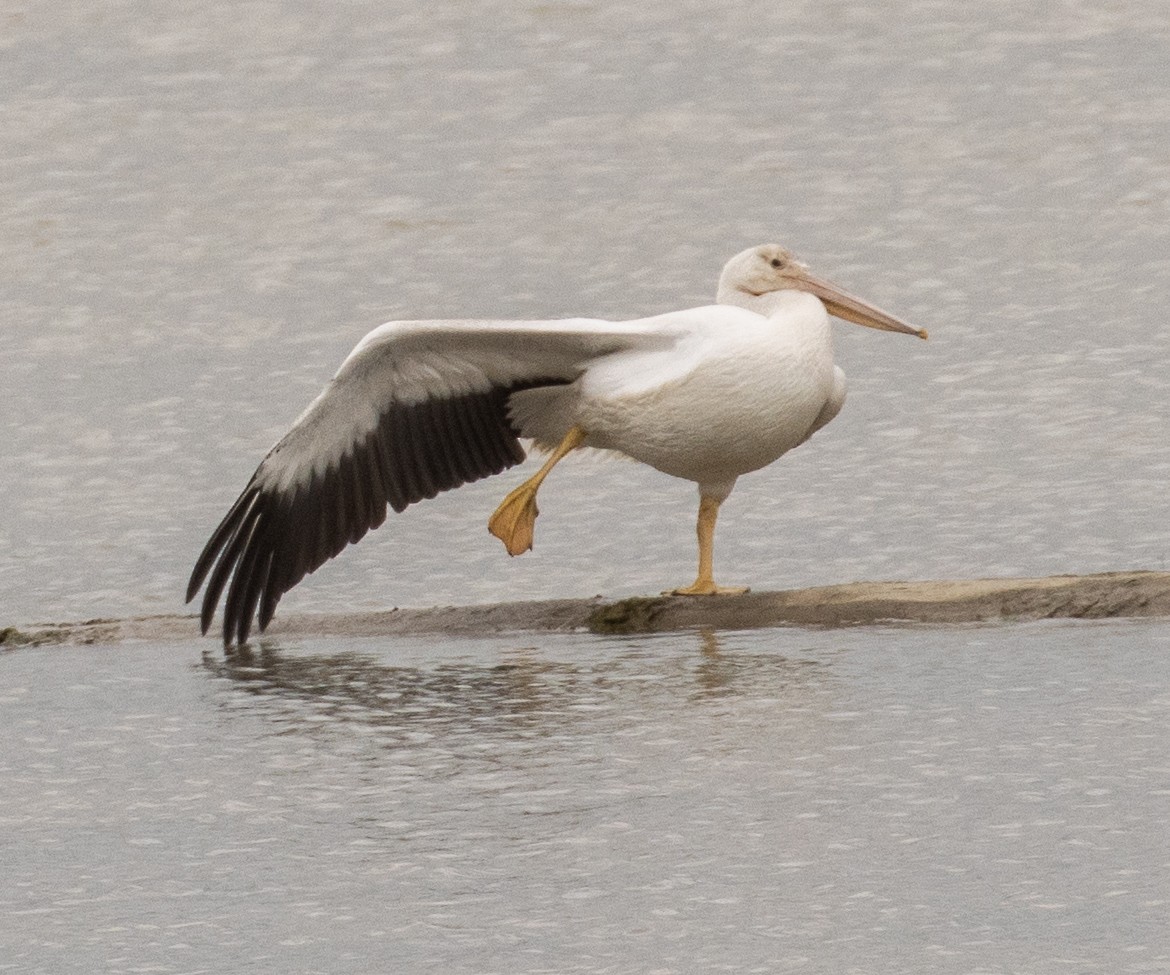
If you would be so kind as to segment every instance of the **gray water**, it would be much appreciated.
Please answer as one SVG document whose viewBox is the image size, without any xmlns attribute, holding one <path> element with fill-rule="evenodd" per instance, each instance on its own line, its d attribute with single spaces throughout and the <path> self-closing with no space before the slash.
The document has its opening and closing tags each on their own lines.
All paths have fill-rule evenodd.
<svg viewBox="0 0 1170 975">
<path fill-rule="evenodd" d="M 632 317 L 710 301 L 722 262 L 745 245 L 780 239 L 827 276 L 932 332 L 929 344 L 840 324 L 837 356 L 851 379 L 846 410 L 806 447 L 740 482 L 720 522 L 721 578 L 763 589 L 852 581 L 1170 568 L 1170 68 L 1170 12 L 1161 1 L 790 3 L 719 9 L 702 2 L 178 3 L 10 4 L 0 19 L 0 624 L 175 611 L 193 558 L 260 458 L 366 330 L 392 317 Z M 577 972 L 1146 972 L 1169 971 L 1165 623 L 927 631 L 771 632 L 635 640 L 553 637 L 270 645 L 260 659 L 224 662 L 215 643 L 23 650 L 0 655 L 1 972 Z M 285 597 L 282 613 L 657 591 L 693 575 L 693 487 L 632 465 L 570 460 L 545 484 L 535 552 L 508 560 L 483 525 L 518 470 L 408 510 Z"/>
<path fill-rule="evenodd" d="M 200 659 L 196 646 L 49 649 L 6 656 L 2 688 L 0 970 L 28 973 L 98 972 L 660 972 L 1146 973 L 1170 971 L 1167 929 L 1170 793 L 1164 624 L 1061 624 L 997 628 L 701 635 L 643 639 L 559 637 L 270 644 L 244 660 Z"/>
<path fill-rule="evenodd" d="M 0 355 L 7 383 L 0 423 L 0 617 L 18 622 L 174 610 L 195 554 L 259 460 L 365 331 L 388 318 L 594 315 L 618 319 L 708 302 L 725 258 L 751 243 L 779 238 L 848 287 L 932 331 L 929 344 L 840 324 L 838 348 L 852 387 L 844 413 L 806 447 L 740 483 L 721 520 L 719 559 L 726 580 L 765 589 L 863 579 L 960 577 L 1170 567 L 1170 549 L 1170 234 L 1170 12 L 1159 0 L 1111 5 L 986 3 L 776 4 L 713 16 L 707 3 L 508 3 L 464 4 L 39 4 L 12 13 L 1 34 L 3 229 L 0 233 Z M 631 465 L 576 462 L 546 484 L 536 551 L 508 561 L 482 527 L 516 472 L 412 509 L 288 595 L 281 608 L 320 610 L 654 591 L 692 578 L 694 486 Z"/>
</svg>

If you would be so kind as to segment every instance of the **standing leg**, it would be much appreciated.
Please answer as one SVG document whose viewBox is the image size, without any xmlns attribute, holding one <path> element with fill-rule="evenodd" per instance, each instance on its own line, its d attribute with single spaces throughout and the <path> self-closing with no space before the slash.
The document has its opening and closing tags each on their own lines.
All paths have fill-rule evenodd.
<svg viewBox="0 0 1170 975">
<path fill-rule="evenodd" d="M 723 500 L 705 495 L 701 496 L 697 525 L 699 556 L 698 576 L 691 586 L 672 590 L 669 595 L 723 595 L 740 594 L 748 591 L 747 587 L 721 587 L 715 584 L 713 574 L 713 557 L 714 535 L 718 511 Z"/>
<path fill-rule="evenodd" d="M 531 549 L 533 545 L 535 519 L 539 513 L 536 503 L 536 494 L 539 487 L 552 468 L 570 452 L 580 446 L 587 436 L 585 431 L 577 426 L 573 426 L 537 473 L 508 494 L 488 521 L 489 531 L 503 542 L 510 555 L 517 556 Z"/>
</svg>

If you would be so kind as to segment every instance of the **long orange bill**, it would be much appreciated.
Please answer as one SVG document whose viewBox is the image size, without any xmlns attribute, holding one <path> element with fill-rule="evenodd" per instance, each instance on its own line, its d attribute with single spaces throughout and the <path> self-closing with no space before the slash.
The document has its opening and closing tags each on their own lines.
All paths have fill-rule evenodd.
<svg viewBox="0 0 1170 975">
<path fill-rule="evenodd" d="M 795 283 L 796 287 L 815 295 L 824 303 L 829 314 L 847 321 L 877 329 L 915 335 L 923 339 L 929 337 L 926 330 L 916 328 L 869 303 L 849 293 L 832 283 L 806 272 Z"/>
</svg>

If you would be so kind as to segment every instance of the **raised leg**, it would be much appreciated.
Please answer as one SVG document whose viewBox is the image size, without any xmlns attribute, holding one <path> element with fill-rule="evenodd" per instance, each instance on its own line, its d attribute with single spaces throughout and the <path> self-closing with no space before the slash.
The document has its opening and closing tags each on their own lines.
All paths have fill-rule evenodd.
<svg viewBox="0 0 1170 975">
<path fill-rule="evenodd" d="M 669 595 L 724 595 L 741 594 L 748 591 L 748 587 L 722 587 L 715 584 L 713 576 L 713 552 L 715 527 L 721 501 L 707 496 L 701 497 L 697 524 L 699 555 L 698 575 L 694 583 L 690 586 L 669 591 Z"/>
<path fill-rule="evenodd" d="M 537 472 L 530 478 L 508 494 L 490 518 L 488 524 L 489 531 L 503 542 L 509 554 L 515 557 L 533 548 L 535 520 L 539 513 L 536 503 L 537 490 L 552 468 L 565 456 L 584 442 L 587 433 L 579 427 L 574 425 Z"/>
</svg>

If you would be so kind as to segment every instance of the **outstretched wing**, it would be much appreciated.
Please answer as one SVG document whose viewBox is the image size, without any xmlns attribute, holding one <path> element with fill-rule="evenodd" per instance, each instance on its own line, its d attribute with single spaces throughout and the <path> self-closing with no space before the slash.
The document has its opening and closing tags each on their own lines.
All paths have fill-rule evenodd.
<svg viewBox="0 0 1170 975">
<path fill-rule="evenodd" d="M 265 457 L 204 548 L 195 565 L 186 594 L 189 602 L 206 582 L 200 617 L 204 634 L 226 589 L 222 631 L 225 644 L 247 640 L 256 612 L 261 631 L 270 623 L 281 596 L 314 570 L 384 521 L 387 505 L 400 512 L 409 504 L 510 468 L 525 456 L 508 414 L 508 398 L 514 391 L 573 382 L 593 360 L 618 352 L 660 347 L 667 338 L 648 324 L 578 319 L 542 322 L 423 321 L 387 323 L 368 334 L 351 353 L 332 380 Z"/>
</svg>

